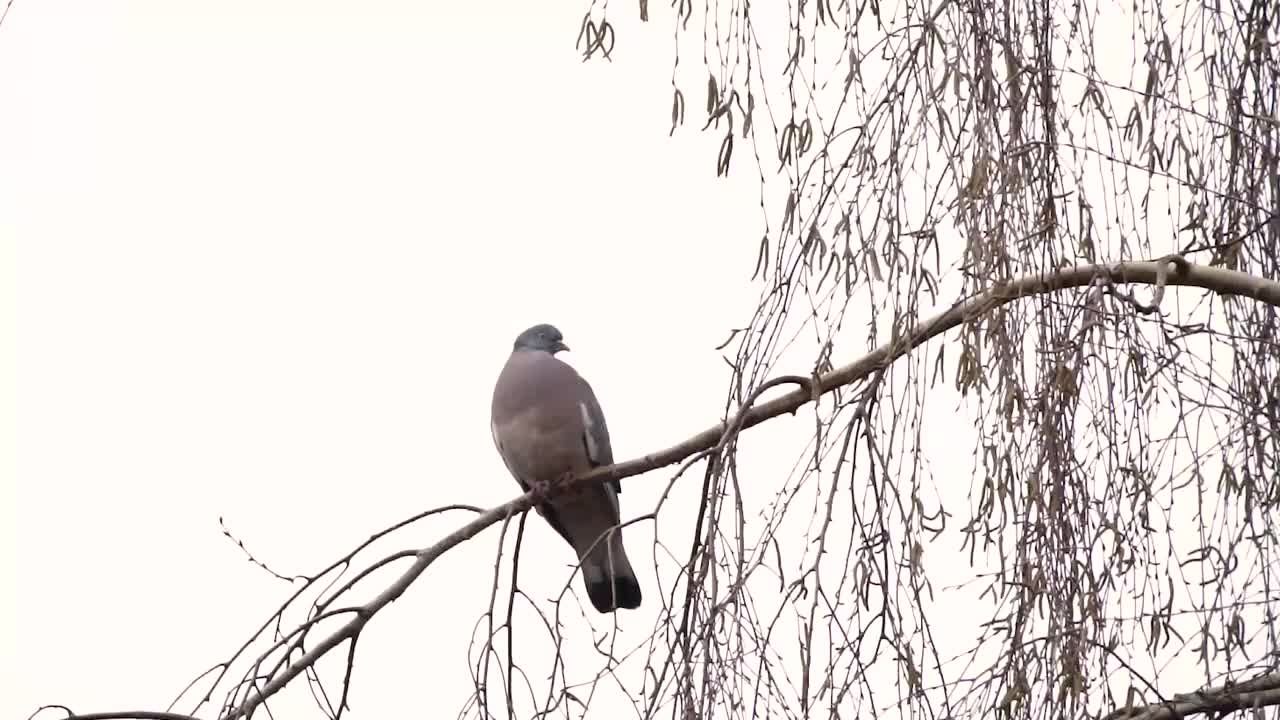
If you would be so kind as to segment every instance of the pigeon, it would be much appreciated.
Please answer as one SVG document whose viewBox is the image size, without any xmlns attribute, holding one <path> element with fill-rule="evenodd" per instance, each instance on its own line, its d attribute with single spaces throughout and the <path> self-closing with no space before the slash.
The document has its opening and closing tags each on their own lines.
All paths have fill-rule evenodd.
<svg viewBox="0 0 1280 720">
<path fill-rule="evenodd" d="M 590 385 L 570 366 L 554 355 L 569 350 L 560 331 L 550 324 L 538 324 L 520 333 L 495 385 L 491 409 L 491 435 L 504 464 L 523 489 L 546 491 L 559 482 L 614 462 L 609 435 L 602 409 Z M 623 546 L 618 495 L 621 489 L 617 479 L 569 491 L 535 505 L 538 513 L 577 553 L 587 594 L 594 608 L 602 614 L 641 606 L 642 592 Z"/>
</svg>

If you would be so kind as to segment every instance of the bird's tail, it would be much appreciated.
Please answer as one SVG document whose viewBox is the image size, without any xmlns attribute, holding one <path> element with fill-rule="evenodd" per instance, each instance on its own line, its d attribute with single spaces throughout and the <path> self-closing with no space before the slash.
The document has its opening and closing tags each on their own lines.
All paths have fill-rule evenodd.
<svg viewBox="0 0 1280 720">
<path fill-rule="evenodd" d="M 586 590 L 592 604 L 598 612 L 605 613 L 620 609 L 634 609 L 640 606 L 642 599 L 641 589 L 624 550 L 620 530 L 614 530 L 595 544 L 580 561 Z"/>
</svg>

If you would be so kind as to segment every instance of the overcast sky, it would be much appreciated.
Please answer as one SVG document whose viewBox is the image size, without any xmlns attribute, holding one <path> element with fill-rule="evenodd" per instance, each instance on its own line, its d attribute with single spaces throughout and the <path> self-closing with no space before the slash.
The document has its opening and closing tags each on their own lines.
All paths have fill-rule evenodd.
<svg viewBox="0 0 1280 720">
<path fill-rule="evenodd" d="M 686 88 L 691 126 L 669 138 L 671 36 L 666 8 L 655 2 L 653 25 L 638 25 L 634 1 L 611 8 L 619 34 L 613 62 L 583 63 L 573 44 L 586 3 L 433 2 L 17 0 L 0 31 L 0 230 L 14 275 L 4 320 L 18 349 L 5 391 L 14 390 L 16 431 L 3 434 L 16 467 L 3 475 L 0 635 L 0 717 L 24 717 L 41 703 L 62 703 L 80 712 L 163 707 L 193 676 L 230 653 L 290 590 L 255 567 L 220 533 L 220 516 L 256 555 L 289 574 L 315 571 L 379 528 L 445 502 L 496 505 L 517 491 L 492 446 L 487 422 L 491 386 L 517 332 L 536 322 L 557 323 L 604 405 L 619 460 L 666 447 L 717 420 L 728 371 L 714 347 L 751 316 L 757 291 L 748 284 L 760 231 L 758 176 L 744 161 L 727 180 L 714 176 L 719 137 L 696 132 L 701 87 Z M 453 716 L 471 691 L 466 665 L 472 626 L 490 595 L 496 528 L 442 559 L 362 637 L 352 717 Z M 530 529 L 522 568 L 528 591 L 550 597 L 569 576 L 570 552 L 544 524 Z M 646 608 L 620 617 L 624 645 L 635 648 L 654 623 L 652 530 L 643 524 L 629 531 L 627 544 L 646 590 Z M 960 432 L 922 439 L 954 448 L 931 456 L 963 503 L 971 444 Z M 796 457 L 755 439 L 744 449 L 766 495 Z M 628 482 L 622 500 L 624 518 L 650 510 L 669 472 Z M 424 546 L 463 521 L 455 516 L 403 535 L 396 547 Z M 280 699 L 287 720 L 308 716 L 305 692 Z M 973 426 L 931 391 L 942 424 Z M 811 356 L 801 353 L 783 371 L 808 372 Z M 971 572 L 957 562 L 939 572 Z"/>
<path fill-rule="evenodd" d="M 535 322 L 556 322 L 604 404 L 620 460 L 669 445 L 717 419 L 727 370 L 713 347 L 754 307 L 747 281 L 760 228 L 757 180 L 750 171 L 728 180 L 715 178 L 717 139 L 688 131 L 669 139 L 670 31 L 665 25 L 638 26 L 634 6 L 618 5 L 616 61 L 583 63 L 574 48 L 582 3 L 262 2 L 18 0 L 0 30 L 0 235 L 17 260 L 16 474 L 5 473 L 3 620 L 0 717 L 24 717 L 40 703 L 64 703 L 79 712 L 164 706 L 191 677 L 230 652 L 288 589 L 249 565 L 218 529 L 220 515 L 254 552 L 291 573 L 315 570 L 370 533 L 422 509 L 452 501 L 492 506 L 517 492 L 490 443 L 487 414 L 491 388 L 516 332 Z M 355 717 L 457 710 L 470 690 L 465 671 L 466 644 L 488 590 L 496 530 L 442 561 L 363 640 Z M 568 576 L 569 551 L 543 526 L 530 536 L 527 573 L 548 575 L 545 593 Z M 659 493 L 656 480 L 623 493 L 624 516 L 647 509 Z M 420 544 L 461 522 L 455 517 L 405 539 Z M 646 530 L 628 540 L 643 555 Z M 630 623 L 645 631 L 653 618 L 638 615 Z"/>
</svg>

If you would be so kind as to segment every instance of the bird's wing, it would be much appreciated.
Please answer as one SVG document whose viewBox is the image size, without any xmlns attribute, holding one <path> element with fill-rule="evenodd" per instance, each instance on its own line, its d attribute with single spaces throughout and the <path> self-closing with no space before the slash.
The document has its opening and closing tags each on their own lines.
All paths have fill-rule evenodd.
<svg viewBox="0 0 1280 720">
<path fill-rule="evenodd" d="M 526 490 L 536 481 L 554 482 L 567 474 L 579 474 L 613 462 L 609 434 L 600 405 L 589 385 L 569 366 L 545 352 L 520 350 L 513 352 L 495 387 L 491 423 L 493 439 L 509 471 Z M 622 547 L 620 531 L 614 530 L 620 520 L 616 480 L 559 494 L 537 508 L 544 518 L 578 553 L 589 595 L 594 605 L 603 612 L 616 607 L 636 607 L 640 601 L 640 589 Z"/>
</svg>

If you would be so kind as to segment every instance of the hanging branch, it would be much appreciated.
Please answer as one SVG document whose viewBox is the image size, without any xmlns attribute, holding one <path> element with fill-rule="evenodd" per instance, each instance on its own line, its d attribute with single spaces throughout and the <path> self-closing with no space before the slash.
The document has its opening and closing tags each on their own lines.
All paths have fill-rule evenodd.
<svg viewBox="0 0 1280 720">
<path fill-rule="evenodd" d="M 717 448 L 726 437 L 797 409 L 829 392 L 869 377 L 920 345 L 964 323 L 980 319 L 994 309 L 1021 298 L 1047 294 L 1070 288 L 1101 284 L 1145 314 L 1155 312 L 1168 286 L 1200 287 L 1223 296 L 1243 296 L 1280 308 L 1280 282 L 1226 269 L 1193 264 L 1176 255 L 1154 261 L 1083 265 L 1020 278 L 959 302 L 857 360 L 807 381 L 801 387 L 755 406 L 756 393 L 727 423 L 719 423 L 680 443 L 633 460 L 593 470 L 553 489 L 553 495 L 589 484 L 630 477 L 673 464 Z M 252 672 L 237 685 L 218 720 L 238 720 L 251 717 L 257 708 L 342 643 L 354 644 L 369 621 L 385 607 L 400 597 L 439 557 L 490 526 L 531 508 L 531 496 L 523 495 L 481 513 L 430 547 L 400 552 L 375 563 L 322 602 L 313 603 L 311 617 L 298 628 L 286 634 L 254 664 L 256 669 L 273 650 L 285 649 L 284 658 L 265 676 Z M 1280 704 L 1280 675 L 1266 675 L 1245 685 L 1208 689 L 1190 696 L 1176 696 L 1173 703 L 1157 703 L 1115 712 L 1107 720 L 1158 720 L 1260 704 Z M 412 564 L 368 603 L 329 610 L 336 598 L 375 568 L 381 568 L 393 560 L 412 560 Z M 77 720 L 194 720 L 194 716 L 151 712 L 124 712 L 75 715 L 60 705 L 40 709 L 61 709 Z M 302 643 L 319 618 L 337 614 L 351 615 L 345 623 L 306 650 Z M 1118 284 L 1140 284 L 1154 287 L 1153 300 L 1147 304 L 1114 289 Z M 356 553 L 392 530 L 382 531 L 321 574 L 309 579 L 308 587 L 335 568 L 348 566 Z M 273 624 L 280 626 L 284 612 L 302 594 L 300 590 L 266 622 L 254 637 Z M 248 643 L 231 659 L 219 665 L 223 673 L 246 650 Z M 397 528 L 438 511 L 429 511 L 392 527 Z M 352 659 L 349 655 L 343 689 L 350 681 Z"/>
</svg>

